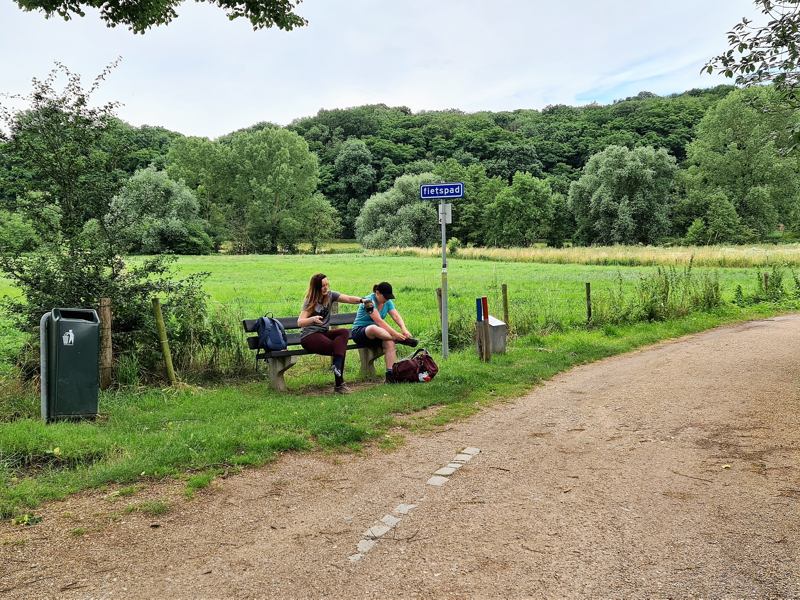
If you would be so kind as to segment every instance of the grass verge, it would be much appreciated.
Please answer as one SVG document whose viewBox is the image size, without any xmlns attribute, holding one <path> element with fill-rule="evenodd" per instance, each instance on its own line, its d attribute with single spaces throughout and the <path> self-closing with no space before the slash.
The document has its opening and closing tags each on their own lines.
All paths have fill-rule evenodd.
<svg viewBox="0 0 800 600">
<path fill-rule="evenodd" d="M 78 491 L 112 484 L 125 484 L 192 473 L 186 489 L 189 496 L 208 485 L 214 474 L 232 467 L 263 464 L 283 452 L 320 448 L 357 449 L 368 441 L 384 439 L 389 428 L 400 425 L 409 428 L 441 424 L 463 418 L 496 401 L 517 396 L 539 382 L 569 368 L 663 340 L 701 331 L 718 325 L 771 315 L 788 310 L 774 305 L 756 305 L 743 310 L 732 306 L 709 313 L 696 313 L 678 320 L 599 328 L 594 330 L 573 329 L 541 337 L 527 336 L 514 341 L 506 355 L 496 355 L 490 364 L 480 363 L 472 350 L 453 353 L 433 383 L 416 386 L 367 386 L 346 397 L 331 395 L 329 364 L 318 357 L 308 357 L 308 367 L 288 376 L 290 394 L 279 394 L 268 389 L 264 381 L 202 390 L 123 392 L 104 394 L 101 401 L 102 418 L 95 422 L 72 423 L 66 422 L 47 425 L 31 418 L 0 424 L 0 514 L 4 519 L 25 513 L 45 501 L 60 499 Z M 403 417 L 434 406 L 442 407 L 417 420 Z M 152 507 L 145 507 L 148 513 L 158 512 Z"/>
</svg>

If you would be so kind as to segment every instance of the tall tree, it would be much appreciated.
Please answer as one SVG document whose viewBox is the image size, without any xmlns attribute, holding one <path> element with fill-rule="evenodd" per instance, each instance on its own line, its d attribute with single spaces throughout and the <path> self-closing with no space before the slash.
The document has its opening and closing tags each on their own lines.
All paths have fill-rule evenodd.
<svg viewBox="0 0 800 600">
<path fill-rule="evenodd" d="M 122 24 L 137 33 L 143 33 L 153 26 L 167 24 L 177 17 L 177 8 L 183 0 L 149 0 L 145 2 L 128 2 L 124 0 L 15 0 L 19 7 L 27 11 L 41 11 L 49 18 L 56 15 L 68 20 L 76 16 L 84 17 L 86 8 L 98 9 L 101 18 L 110 28 Z M 294 12 L 295 8 L 302 0 L 252 0 L 245 2 L 238 0 L 202 0 L 224 9 L 229 19 L 247 18 L 255 29 L 275 27 L 286 30 L 290 30 L 308 24 L 305 19 Z"/>
<path fill-rule="evenodd" d="M 354 233 L 355 221 L 365 201 L 374 190 L 376 179 L 376 172 L 372 165 L 373 156 L 364 141 L 352 138 L 342 144 L 334 163 L 333 180 L 326 191 L 329 198 L 342 217 L 342 223 L 345 237 L 352 237 Z"/>
<path fill-rule="evenodd" d="M 529 246 L 535 242 L 546 237 L 553 214 L 553 195 L 548 183 L 527 173 L 518 172 L 514 175 L 512 184 L 498 193 L 495 200 L 485 208 L 485 239 L 489 245 L 502 247 Z"/>
<path fill-rule="evenodd" d="M 662 149 L 642 147 L 631 150 L 617 146 L 610 146 L 589 160 L 580 179 L 572 184 L 569 196 L 570 204 L 576 219 L 576 242 L 583 244 L 653 244 L 670 232 L 669 213 L 677 167 L 675 159 Z"/>
<path fill-rule="evenodd" d="M 785 103 L 780 93 L 770 87 L 756 87 L 735 92 L 710 109 L 697 128 L 697 138 L 688 147 L 688 167 L 685 177 L 689 203 L 682 202 L 676 216 L 685 226 L 695 218 L 704 216 L 708 206 L 705 198 L 720 190 L 730 202 L 746 226 L 761 238 L 774 230 L 778 224 L 793 226 L 794 210 L 800 190 L 800 157 L 783 152 L 789 136 L 789 127 L 800 122 L 793 109 Z"/>
<path fill-rule="evenodd" d="M 309 151 L 307 143 L 296 133 L 283 129 L 264 129 L 256 132 L 236 134 L 230 142 L 230 154 L 228 164 L 232 170 L 230 218 L 238 226 L 233 229 L 237 233 L 236 248 L 241 252 L 262 252 L 271 253 L 281 249 L 293 252 L 302 235 L 301 220 L 313 219 L 314 215 L 300 210 L 302 206 L 316 191 L 318 180 L 318 163 L 316 157 Z"/>
<path fill-rule="evenodd" d="M 235 167 L 230 158 L 229 146 L 213 142 L 205 138 L 195 137 L 177 138 L 171 145 L 166 158 L 166 170 L 171 179 L 185 183 L 193 192 L 199 203 L 199 216 L 207 222 L 209 227 L 208 231 L 217 249 L 223 242 L 234 238 L 226 213 L 233 205 L 230 182 Z"/>
</svg>

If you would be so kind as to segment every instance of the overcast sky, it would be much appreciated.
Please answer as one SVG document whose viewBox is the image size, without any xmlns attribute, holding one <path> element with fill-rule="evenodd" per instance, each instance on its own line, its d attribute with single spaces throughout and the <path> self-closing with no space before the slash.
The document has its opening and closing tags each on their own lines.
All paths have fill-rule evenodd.
<svg viewBox="0 0 800 600">
<path fill-rule="evenodd" d="M 87 83 L 118 55 L 124 59 L 105 84 L 97 99 L 121 101 L 119 116 L 134 125 L 160 125 L 186 134 L 214 137 L 264 120 L 284 124 L 322 109 L 374 103 L 409 106 L 413 111 L 457 108 L 466 111 L 541 108 L 549 104 L 607 103 L 645 90 L 665 94 L 718 84 L 723 79 L 698 74 L 707 59 L 727 48 L 725 33 L 743 16 L 755 16 L 753 0 L 304 0 L 297 11 L 309 20 L 309 26 L 288 33 L 277 29 L 253 31 L 246 20 L 229 21 L 220 8 L 186 1 L 174 22 L 137 36 L 123 28 L 107 29 L 93 12 L 69 22 L 19 10 L 13 0 L 0 0 L 0 93 L 26 93 L 32 77 L 45 77 L 57 59 L 84 76 Z"/>
</svg>

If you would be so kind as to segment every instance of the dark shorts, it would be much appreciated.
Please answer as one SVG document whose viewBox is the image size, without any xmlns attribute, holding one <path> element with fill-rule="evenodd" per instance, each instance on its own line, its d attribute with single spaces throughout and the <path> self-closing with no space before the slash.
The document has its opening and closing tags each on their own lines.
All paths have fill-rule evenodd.
<svg viewBox="0 0 800 600">
<path fill-rule="evenodd" d="M 351 328 L 351 338 L 358 347 L 381 347 L 383 342 L 379 339 L 372 339 L 366 336 L 366 332 L 367 326 L 360 326 Z"/>
</svg>

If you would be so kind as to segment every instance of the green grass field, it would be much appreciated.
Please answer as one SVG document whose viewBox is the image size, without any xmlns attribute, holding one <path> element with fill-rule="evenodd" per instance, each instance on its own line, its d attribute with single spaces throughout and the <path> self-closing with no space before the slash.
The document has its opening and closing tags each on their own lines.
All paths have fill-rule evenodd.
<svg viewBox="0 0 800 600">
<path fill-rule="evenodd" d="M 475 297 L 487 294 L 493 314 L 501 314 L 500 285 L 508 283 L 512 329 L 520 319 L 527 319 L 529 334 L 512 341 L 509 353 L 483 365 L 467 342 L 444 363 L 440 374 L 431 384 L 412 386 L 363 385 L 349 397 L 332 396 L 329 359 L 305 356 L 287 375 L 289 394 L 272 393 L 263 379 L 179 391 L 130 388 L 101 394 L 101 418 L 95 422 L 43 424 L 33 416 L 0 423 L 0 515 L 8 517 L 32 510 L 42 502 L 89 488 L 107 488 L 170 475 L 187 479 L 187 494 L 217 473 L 268 461 L 281 451 L 326 447 L 355 447 L 372 440 L 392 447 L 398 440 L 388 432 L 392 426 L 410 427 L 443 422 L 469 414 L 485 404 L 514 395 L 566 368 L 664 339 L 742 319 L 789 310 L 795 304 L 761 305 L 743 309 L 729 304 L 710 313 L 698 313 L 666 322 L 585 328 L 584 282 L 590 281 L 598 298 L 621 283 L 631 292 L 642 273 L 652 272 L 652 268 L 606 267 L 452 260 L 449 266 L 450 301 L 454 335 L 470 336 Z M 398 307 L 412 331 L 433 347 L 437 342 L 438 322 L 435 288 L 440 285 L 440 262 L 435 258 L 347 255 L 310 256 L 221 256 L 180 258 L 179 273 L 211 272 L 206 289 L 215 303 L 225 307 L 231 318 L 254 317 L 269 311 L 278 316 L 297 314 L 309 277 L 318 270 L 327 273 L 335 290 L 354 295 L 368 294 L 373 283 L 386 279 L 394 284 Z M 755 269 L 726 269 L 718 272 L 725 297 L 731 299 L 737 284 L 752 292 L 757 285 Z M 358 380 L 355 354 L 348 357 L 348 380 Z M 402 417 L 432 406 L 442 409 L 419 419 Z M 15 346 L 11 336 L 0 334 L 9 348 Z"/>
<path fill-rule="evenodd" d="M 333 289 L 352 295 L 364 295 L 370 292 L 373 284 L 383 280 L 389 280 L 394 286 L 397 306 L 412 332 L 425 336 L 438 331 L 438 311 L 435 289 L 441 286 L 441 262 L 439 258 L 353 255 L 315 256 L 228 256 L 182 257 L 178 265 L 178 273 L 210 272 L 206 288 L 213 301 L 232 309 L 243 317 L 255 317 L 269 311 L 278 316 L 297 314 L 310 277 L 317 272 L 327 273 Z M 586 315 L 584 282 L 592 282 L 593 293 L 599 296 L 617 285 L 620 278 L 630 290 L 641 274 L 652 272 L 656 267 L 630 267 L 545 264 L 465 260 L 456 258 L 448 261 L 449 304 L 451 316 L 474 321 L 474 298 L 488 295 L 491 314 L 502 315 L 501 285 L 506 282 L 509 290 L 510 320 L 513 327 L 516 313 L 534 314 L 543 324 L 559 322 L 566 326 L 583 322 Z M 756 270 L 739 268 L 713 270 L 719 273 L 724 295 L 730 300 L 738 283 L 747 289 L 756 286 Z M 710 269 L 696 269 L 701 273 Z M 341 309 L 354 310 L 355 306 Z"/>
</svg>

